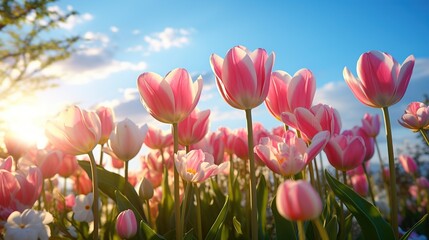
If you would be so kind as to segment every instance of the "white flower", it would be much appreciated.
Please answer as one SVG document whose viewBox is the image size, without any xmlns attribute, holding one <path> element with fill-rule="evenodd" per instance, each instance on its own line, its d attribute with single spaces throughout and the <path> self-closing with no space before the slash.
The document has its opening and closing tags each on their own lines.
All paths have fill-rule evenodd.
<svg viewBox="0 0 429 240">
<path fill-rule="evenodd" d="M 74 218 L 76 221 L 83 222 L 92 222 L 94 217 L 93 216 L 92 208 L 93 200 L 93 193 L 90 193 L 86 195 L 80 195 L 76 196 L 75 203 L 75 204 L 72 208 L 74 214 Z M 101 207 L 101 202 L 99 199 L 99 203 L 98 205 L 100 209 Z"/>
<path fill-rule="evenodd" d="M 25 209 L 22 213 L 15 211 L 9 216 L 5 225 L 6 232 L 5 236 L 5 240 L 16 240 L 20 239 L 35 240 L 40 239 L 42 240 L 49 239 L 51 233 L 48 224 L 53 221 L 53 217 L 49 212 L 45 212 L 37 211 L 30 209 Z"/>
</svg>

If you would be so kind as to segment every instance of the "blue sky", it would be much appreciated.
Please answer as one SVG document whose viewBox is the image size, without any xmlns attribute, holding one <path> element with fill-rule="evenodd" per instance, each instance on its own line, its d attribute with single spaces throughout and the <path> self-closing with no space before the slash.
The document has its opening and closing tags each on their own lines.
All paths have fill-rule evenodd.
<svg viewBox="0 0 429 240">
<path fill-rule="evenodd" d="M 49 106 L 50 115 L 66 104 L 74 103 L 89 109 L 101 104 L 114 107 L 119 121 L 127 116 L 135 122 L 156 124 L 141 105 L 136 90 L 136 81 L 139 74 L 150 71 L 163 75 L 177 67 L 186 68 L 195 78 L 201 73 L 204 78 L 204 90 L 198 108 L 212 110 L 212 130 L 226 123 L 231 128 L 245 127 L 243 112 L 234 109 L 225 104 L 215 86 L 208 58 L 213 52 L 223 57 L 232 46 L 243 45 L 251 49 L 262 48 L 277 55 L 273 70 L 284 70 L 292 75 L 301 68 L 308 68 L 315 74 L 318 88 L 314 105 L 320 102 L 329 104 L 338 109 L 343 120 L 344 129 L 357 125 L 365 112 L 382 114 L 380 110 L 366 107 L 359 103 L 345 84 L 341 73 L 345 65 L 356 74 L 356 62 L 362 53 L 371 50 L 381 50 L 389 53 L 401 63 L 409 55 L 413 53 L 417 60 L 413 76 L 407 93 L 403 100 L 392 108 L 393 121 L 399 117 L 409 102 L 421 100 L 424 93 L 429 93 L 429 3 L 425 1 L 340 1 L 321 4 L 319 0 L 302 3 L 294 1 L 100 1 L 59 1 L 57 8 L 63 11 L 72 8 L 78 11 L 79 15 L 53 33 L 66 35 L 79 34 L 88 40 L 79 43 L 77 52 L 68 60 L 54 66 L 49 72 L 58 74 L 60 87 L 40 93 L 32 103 L 39 102 L 39 106 Z M 267 111 L 263 105 L 253 111 L 255 120 L 264 123 L 267 129 L 280 125 Z M 403 138 L 413 140 L 416 136 L 394 122 L 396 142 L 402 142 Z M 161 124 L 165 130 L 169 127 Z"/>
</svg>

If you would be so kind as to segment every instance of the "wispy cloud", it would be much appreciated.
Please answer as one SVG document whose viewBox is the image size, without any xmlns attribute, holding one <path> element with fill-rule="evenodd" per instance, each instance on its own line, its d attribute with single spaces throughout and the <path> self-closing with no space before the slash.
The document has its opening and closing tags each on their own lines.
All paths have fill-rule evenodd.
<svg viewBox="0 0 429 240">
<path fill-rule="evenodd" d="M 161 32 L 155 32 L 143 37 L 144 43 L 132 46 L 126 49 L 127 52 L 143 52 L 147 55 L 154 52 L 158 52 L 169 49 L 174 48 L 180 48 L 185 46 L 189 44 L 191 40 L 190 36 L 194 30 L 192 29 L 186 29 L 182 28 L 174 29 L 176 28 L 167 27 Z M 140 34 L 140 31 L 136 29 L 137 30 L 133 30 L 132 34 L 136 35 Z"/>
<path fill-rule="evenodd" d="M 79 14 L 70 16 L 68 17 L 66 22 L 62 23 L 59 23 L 60 28 L 68 30 L 72 30 L 76 25 L 93 20 L 93 15 L 89 13 L 82 13 L 84 14 Z M 55 5 L 53 6 L 48 7 L 49 11 L 57 14 L 60 16 L 65 16 L 65 11 L 60 8 L 59 6 Z M 30 14 L 28 18 L 26 19 L 31 21 L 35 16 L 35 14 Z M 73 7 L 69 5 L 68 7 L 67 5 L 67 11 L 73 11 Z"/>
<path fill-rule="evenodd" d="M 111 32 L 115 33 L 119 32 L 119 28 L 115 26 L 111 26 L 110 28 Z"/>
<path fill-rule="evenodd" d="M 83 84 L 92 81 L 106 78 L 112 74 L 124 71 L 142 71 L 146 69 L 147 65 L 144 61 L 136 62 L 123 61 L 115 59 L 110 47 L 110 41 L 109 37 L 101 33 L 88 32 L 84 34 L 85 42 L 80 47 L 77 52 L 73 54 L 70 58 L 54 65 L 45 70 L 46 74 L 58 76 L 63 81 L 74 84 Z"/>
</svg>

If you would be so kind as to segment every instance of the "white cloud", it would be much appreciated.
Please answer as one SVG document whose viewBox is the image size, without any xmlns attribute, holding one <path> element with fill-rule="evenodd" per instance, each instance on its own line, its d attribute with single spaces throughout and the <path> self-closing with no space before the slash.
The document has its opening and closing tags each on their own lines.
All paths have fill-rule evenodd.
<svg viewBox="0 0 429 240">
<path fill-rule="evenodd" d="M 141 33 L 140 30 L 136 29 L 135 28 L 132 32 L 133 35 L 139 35 Z"/>
<path fill-rule="evenodd" d="M 190 40 L 189 36 L 193 30 L 187 29 L 176 29 L 168 27 L 161 32 L 154 33 L 144 37 L 144 41 L 148 44 L 148 52 L 158 52 L 162 50 L 166 50 L 175 47 L 179 48 L 189 44 Z"/>
<path fill-rule="evenodd" d="M 415 65 L 413 73 L 413 78 L 418 79 L 426 78 L 429 77 L 429 58 L 419 58 L 417 59 L 416 60 Z"/>
<path fill-rule="evenodd" d="M 140 52 L 144 50 L 144 47 L 141 45 L 135 45 L 137 46 L 133 46 L 126 49 L 127 52 Z"/>
<path fill-rule="evenodd" d="M 111 32 L 116 33 L 119 31 L 119 28 L 115 26 L 111 26 L 110 28 Z"/>
<path fill-rule="evenodd" d="M 68 17 L 67 21 L 63 23 L 59 23 L 59 26 L 64 29 L 68 30 L 72 30 L 76 25 L 81 24 L 85 22 L 91 21 L 93 19 L 93 15 L 89 13 L 84 13 L 82 14 L 72 15 Z M 48 10 L 57 14 L 61 16 L 65 16 L 65 13 L 59 6 L 56 5 L 48 7 Z M 67 11 L 73 11 L 73 7 L 71 6 L 67 6 Z"/>
<path fill-rule="evenodd" d="M 66 60 L 55 64 L 44 71 L 47 74 L 61 77 L 60 80 L 75 84 L 81 84 L 90 82 L 90 81 L 102 79 L 106 78 L 112 74 L 124 71 L 142 71 L 146 69 L 147 65 L 145 62 L 133 62 L 116 60 L 113 56 L 110 45 L 110 40 L 105 34 L 90 32 L 84 33 L 85 42 L 80 46 L 79 50 Z"/>
</svg>

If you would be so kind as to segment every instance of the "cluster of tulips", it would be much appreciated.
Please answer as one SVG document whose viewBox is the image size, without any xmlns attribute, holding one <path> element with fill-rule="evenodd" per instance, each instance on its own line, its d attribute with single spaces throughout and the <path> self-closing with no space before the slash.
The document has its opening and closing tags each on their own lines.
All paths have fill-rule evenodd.
<svg viewBox="0 0 429 240">
<path fill-rule="evenodd" d="M 246 128 L 231 130 L 225 127 L 209 133 L 210 110 L 199 111 L 196 107 L 202 91 L 203 80 L 200 76 L 195 82 L 185 69 L 174 69 L 163 77 L 149 71 L 138 76 L 137 85 L 144 107 L 158 121 L 171 125 L 171 133 L 145 124 L 140 126 L 128 119 L 116 122 L 112 109 L 103 106 L 91 112 L 72 105 L 47 122 L 45 132 L 50 144 L 42 149 L 35 147 L 24 147 L 14 136 L 6 135 L 5 141 L 8 157 L 0 161 L 0 239 L 46 239 L 50 237 L 78 239 L 273 239 L 348 239 L 356 222 L 360 225 L 360 234 L 368 239 L 389 239 L 408 238 L 423 226 L 428 226 L 427 220 L 429 181 L 423 176 L 419 176 L 415 161 L 404 154 L 395 159 L 388 108 L 402 99 L 410 80 L 415 61 L 413 56 L 409 56 L 402 65 L 387 53 L 373 51 L 362 54 L 357 63 L 357 79 L 346 67 L 343 72 L 344 78 L 358 100 L 369 107 L 380 108 L 383 113 L 386 131 L 388 162 L 384 164 L 376 139 L 379 134 L 381 121 L 378 115 L 364 114 L 361 125 L 348 130 L 342 130 L 340 116 L 334 107 L 319 103 L 313 106 L 313 99 L 316 89 L 315 78 L 309 69 L 301 69 L 293 76 L 283 71 L 272 71 L 275 55 L 262 49 L 250 51 L 241 45 L 229 50 L 224 58 L 214 54 L 209 58 L 218 89 L 225 101 L 234 108 L 245 111 Z M 396 179 L 398 158 L 404 170 L 414 178 L 414 200 L 419 207 L 419 217 L 409 229 L 400 229 Z M 419 102 L 412 102 L 399 121 L 402 126 L 421 133 L 428 145 L 429 107 Z M 252 123 L 252 110 L 264 102 L 269 112 L 280 122 L 278 127 L 269 132 L 261 123 Z M 369 165 L 376 148 L 379 156 L 381 184 L 374 184 Z M 373 190 L 386 192 L 387 215 Z M 142 169 L 129 169 L 129 161 L 140 158 Z M 145 155 L 138 156 L 143 144 L 149 149 Z M 326 156 L 331 166 L 323 166 L 322 156 Z M 97 148 L 100 152 L 98 160 L 93 153 Z M 109 159 L 113 168 L 105 167 Z"/>
</svg>

